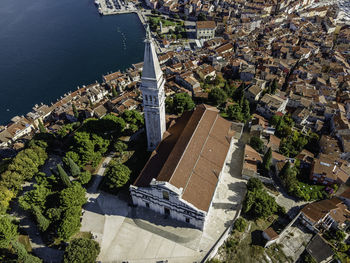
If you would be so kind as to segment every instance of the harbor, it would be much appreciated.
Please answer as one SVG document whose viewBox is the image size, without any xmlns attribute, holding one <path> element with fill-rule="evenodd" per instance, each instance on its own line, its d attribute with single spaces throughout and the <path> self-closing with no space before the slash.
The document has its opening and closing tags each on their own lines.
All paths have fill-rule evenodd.
<svg viewBox="0 0 350 263">
<path fill-rule="evenodd" d="M 136 7 L 132 2 L 128 2 L 127 0 L 95 0 L 95 4 L 97 5 L 99 14 L 102 15 L 112 15 L 119 14 L 134 13 L 138 13 L 138 11 Z"/>
</svg>

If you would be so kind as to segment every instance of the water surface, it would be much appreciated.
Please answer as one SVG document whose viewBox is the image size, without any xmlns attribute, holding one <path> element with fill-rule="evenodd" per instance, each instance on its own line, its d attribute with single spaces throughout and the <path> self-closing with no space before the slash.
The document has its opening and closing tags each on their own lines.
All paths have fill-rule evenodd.
<svg viewBox="0 0 350 263">
<path fill-rule="evenodd" d="M 96 80 L 101 81 L 101 75 L 111 71 L 122 70 L 130 67 L 132 63 L 142 62 L 144 45 L 143 40 L 145 32 L 136 14 L 131 14 L 100 17 L 92 0 L 2 0 L 0 7 L 0 124 L 6 124 L 14 115 L 24 115 L 36 104 L 41 102 L 48 103 L 54 101 L 66 92 L 71 90 L 75 90 L 78 85 L 89 84 Z"/>
</svg>

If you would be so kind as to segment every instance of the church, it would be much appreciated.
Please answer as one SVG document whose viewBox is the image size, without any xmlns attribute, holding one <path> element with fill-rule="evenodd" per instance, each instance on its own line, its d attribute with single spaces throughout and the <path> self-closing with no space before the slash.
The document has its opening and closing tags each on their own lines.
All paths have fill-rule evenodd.
<svg viewBox="0 0 350 263">
<path fill-rule="evenodd" d="M 136 180 L 130 187 L 133 204 L 151 209 L 155 212 L 186 223 L 202 230 L 208 213 L 225 164 L 232 153 L 233 138 L 235 133 L 234 124 L 222 118 L 216 108 L 205 104 L 199 105 L 192 111 L 186 112 L 180 117 L 170 122 L 166 131 L 165 110 L 164 80 L 155 49 L 149 30 L 145 42 L 144 64 L 141 82 L 141 90 L 142 94 L 148 145 L 148 150 L 153 151 L 150 158 Z"/>
</svg>

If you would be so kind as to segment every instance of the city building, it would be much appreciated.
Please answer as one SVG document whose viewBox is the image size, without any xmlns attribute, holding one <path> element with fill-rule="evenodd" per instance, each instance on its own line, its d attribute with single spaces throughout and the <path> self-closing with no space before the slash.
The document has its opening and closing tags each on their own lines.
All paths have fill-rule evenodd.
<svg viewBox="0 0 350 263">
<path fill-rule="evenodd" d="M 215 21 L 197 21 L 196 24 L 196 35 L 197 39 L 207 39 L 207 40 L 211 39 L 215 37 L 216 24 Z"/>
</svg>

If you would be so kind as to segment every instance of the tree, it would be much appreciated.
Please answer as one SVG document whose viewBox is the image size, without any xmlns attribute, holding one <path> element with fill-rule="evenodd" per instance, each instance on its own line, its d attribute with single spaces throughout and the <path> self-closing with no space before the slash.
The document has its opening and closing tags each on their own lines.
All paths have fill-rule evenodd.
<svg viewBox="0 0 350 263">
<path fill-rule="evenodd" d="M 271 162 L 272 158 L 272 151 L 270 147 L 267 152 L 265 154 L 263 158 L 263 163 L 262 163 L 264 171 L 267 173 L 270 171 Z"/>
<path fill-rule="evenodd" d="M 79 117 L 79 113 L 75 105 L 76 104 L 72 104 L 72 108 L 73 112 L 75 118 L 78 119 Z"/>
<path fill-rule="evenodd" d="M 67 187 L 71 186 L 71 182 L 68 175 L 67 174 L 60 164 L 57 164 L 57 168 L 59 176 L 63 184 Z"/>
<path fill-rule="evenodd" d="M 23 196 L 19 197 L 19 203 L 22 209 L 27 210 L 31 210 L 35 208 L 33 207 L 37 207 L 41 210 L 43 210 L 46 208 L 45 205 L 48 196 L 52 193 L 50 189 L 49 189 L 44 185 L 40 184 L 36 184 L 35 186 L 34 184 L 34 189 L 25 193 Z"/>
<path fill-rule="evenodd" d="M 262 140 L 258 137 L 256 136 L 252 136 L 250 140 L 249 145 L 257 151 L 260 152 L 262 151 L 264 144 Z"/>
<path fill-rule="evenodd" d="M 241 217 L 240 217 L 235 221 L 234 226 L 234 227 L 237 231 L 242 232 L 244 231 L 247 225 L 247 223 L 245 219 Z"/>
<path fill-rule="evenodd" d="M 1 185 L 0 186 L 0 214 L 4 213 L 8 209 L 9 205 L 10 202 L 13 197 L 15 197 L 15 196 L 14 192 L 6 188 L 5 186 Z"/>
<path fill-rule="evenodd" d="M 261 181 L 257 178 L 250 178 L 248 182 L 247 183 L 247 189 L 250 191 L 258 190 L 262 190 L 263 189 L 263 185 Z"/>
<path fill-rule="evenodd" d="M 86 203 L 86 196 L 85 198 L 86 191 L 81 185 L 75 182 L 69 187 L 62 190 L 60 194 L 60 201 L 62 208 L 66 208 L 65 209 L 76 206 L 79 207 Z"/>
<path fill-rule="evenodd" d="M 247 215 L 251 216 L 255 219 L 262 218 L 266 218 L 271 215 L 275 213 L 279 210 L 279 207 L 276 202 L 274 198 L 267 193 L 264 189 L 259 189 L 261 190 L 256 190 L 252 191 L 248 190 L 243 204 L 243 210 Z"/>
<path fill-rule="evenodd" d="M 142 114 L 139 111 L 135 110 L 125 110 L 122 115 L 123 119 L 129 124 L 133 124 L 138 126 L 136 127 L 142 127 L 144 124 L 144 118 Z"/>
<path fill-rule="evenodd" d="M 206 15 L 204 13 L 200 13 L 197 18 L 198 21 L 206 21 L 207 19 Z"/>
<path fill-rule="evenodd" d="M 240 105 L 242 110 L 241 109 L 243 116 L 244 120 L 246 120 L 250 119 L 250 107 L 249 102 L 244 96 L 244 99 L 242 101 L 242 105 Z"/>
<path fill-rule="evenodd" d="M 195 105 L 192 99 L 189 95 L 188 93 L 178 93 L 173 96 L 175 97 L 168 97 L 166 100 L 166 104 L 167 112 L 174 114 L 181 114 L 185 111 L 187 111 L 192 110 L 195 106 Z"/>
<path fill-rule="evenodd" d="M 110 163 L 106 173 L 105 180 L 105 185 L 111 190 L 115 190 L 125 185 L 128 181 L 131 173 L 130 169 L 126 166 L 118 162 L 112 160 Z"/>
<path fill-rule="evenodd" d="M 36 220 L 38 224 L 38 228 L 39 228 L 41 232 L 43 232 L 47 230 L 50 224 L 50 221 L 44 216 L 39 208 L 40 207 L 34 206 L 33 209 L 34 214 L 36 218 Z"/>
<path fill-rule="evenodd" d="M 78 179 L 79 179 L 80 183 L 84 185 L 88 183 L 89 183 L 89 180 L 90 182 L 92 176 L 90 172 L 88 171 L 85 171 L 81 172 L 81 173 Z"/>
<path fill-rule="evenodd" d="M 90 239 L 82 238 L 72 240 L 66 249 L 64 256 L 64 263 L 78 262 L 81 263 L 88 263 L 95 262 L 98 255 L 100 251 L 100 247 L 98 243 L 95 241 Z"/>
<path fill-rule="evenodd" d="M 128 146 L 123 142 L 119 140 L 114 144 L 114 148 L 116 152 L 120 155 L 126 150 L 127 150 Z"/>
<path fill-rule="evenodd" d="M 41 120 L 39 119 L 38 127 L 41 134 L 42 133 L 46 133 L 47 131 Z"/>
<path fill-rule="evenodd" d="M 69 157 L 67 157 L 68 164 L 70 171 L 71 175 L 75 178 L 78 178 L 80 176 L 81 172 L 80 167 Z"/>
<path fill-rule="evenodd" d="M 28 253 L 24 245 L 22 244 L 18 241 L 12 241 L 11 244 L 15 254 L 16 254 L 17 258 L 16 262 L 31 263 L 42 263 L 42 260 L 39 258 L 32 255 Z"/>
<path fill-rule="evenodd" d="M 65 210 L 63 218 L 58 228 L 57 233 L 59 237 L 60 238 L 64 240 L 68 240 L 71 236 L 78 232 L 81 226 L 80 218 L 81 214 L 81 207 L 79 206 L 72 206 Z"/>
<path fill-rule="evenodd" d="M 118 96 L 118 92 L 117 92 L 115 87 L 113 85 L 112 91 L 112 95 L 114 98 Z"/>
<path fill-rule="evenodd" d="M 63 159 L 63 160 L 66 165 L 69 165 L 68 157 L 70 159 L 80 167 L 81 163 L 79 154 L 73 151 L 68 151 Z"/>
<path fill-rule="evenodd" d="M 208 97 L 209 101 L 214 105 L 219 105 L 223 104 L 226 100 L 227 99 L 227 95 L 223 89 L 219 88 L 214 88 L 209 92 Z"/>
<path fill-rule="evenodd" d="M 18 236 L 17 227 L 11 220 L 9 216 L 3 215 L 5 216 L 0 216 L 0 248 L 8 248 L 11 242 L 16 240 Z"/>
<path fill-rule="evenodd" d="M 237 104 L 232 104 L 227 107 L 226 112 L 229 118 L 237 121 L 242 122 L 244 119 L 244 115 L 242 114 L 241 107 Z"/>
</svg>

